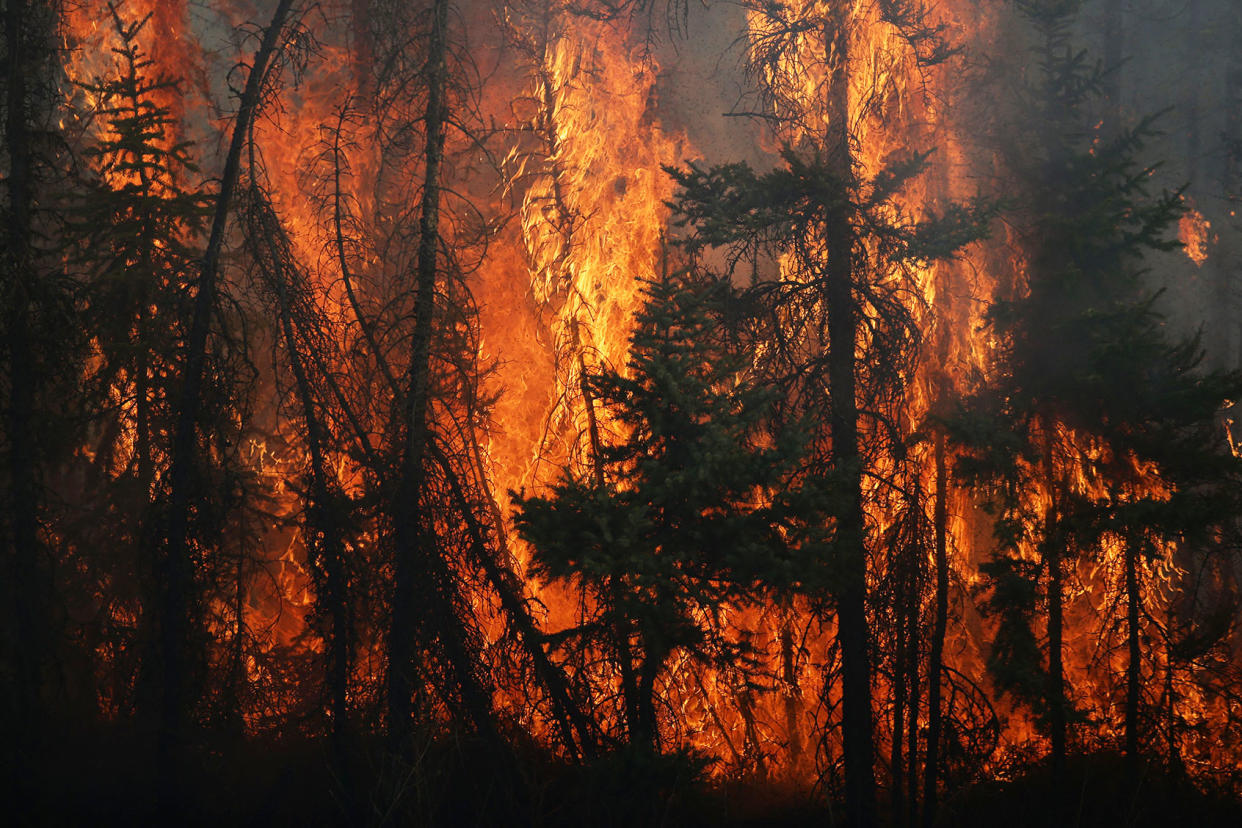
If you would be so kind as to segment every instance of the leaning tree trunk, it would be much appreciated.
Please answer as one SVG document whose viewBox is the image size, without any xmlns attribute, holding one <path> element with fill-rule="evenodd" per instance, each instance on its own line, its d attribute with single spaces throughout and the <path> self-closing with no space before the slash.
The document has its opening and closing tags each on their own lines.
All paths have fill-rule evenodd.
<svg viewBox="0 0 1242 828">
<path fill-rule="evenodd" d="M 160 705 L 160 725 L 158 751 L 161 788 L 174 802 L 177 787 L 175 758 L 184 736 L 187 714 L 195 700 L 188 680 L 191 646 L 191 603 L 194 575 L 188 536 L 191 506 L 195 495 L 196 435 L 202 404 L 203 379 L 207 354 L 207 343 L 218 292 L 219 259 L 232 199 L 239 175 L 242 151 L 261 98 L 263 81 L 295 0 L 280 0 L 256 53 L 239 105 L 195 294 L 170 465 L 170 506 L 161 584 L 159 653 L 165 680 Z"/>
<path fill-rule="evenodd" d="M 389 738 L 395 753 L 405 756 L 413 726 L 413 695 L 416 671 L 416 604 L 419 572 L 427 573 L 426 562 L 430 555 L 423 507 L 426 449 L 429 441 L 428 410 L 439 235 L 441 172 L 447 125 L 447 46 L 448 0 L 435 0 L 428 44 L 427 69 L 428 96 L 424 125 L 425 131 L 424 172 L 416 269 L 416 307 L 405 406 L 406 428 L 395 512 L 395 553 L 389 648 L 388 692 Z M 435 585 L 423 584 L 424 590 L 435 590 Z"/>
<path fill-rule="evenodd" d="M 934 564 L 935 574 L 934 614 L 928 666 L 928 720 L 924 777 L 923 825 L 929 828 L 934 825 L 937 818 L 939 753 L 943 714 L 941 698 L 943 671 L 943 649 L 947 626 L 949 578 L 947 552 L 947 507 L 948 465 L 946 459 L 945 436 L 941 430 L 935 436 L 934 459 L 936 474 L 936 485 L 933 520 L 935 537 Z"/>
<path fill-rule="evenodd" d="M 477 562 L 496 591 L 510 622 L 514 624 L 531 659 L 535 670 L 548 693 L 554 710 L 554 717 L 564 745 L 571 753 L 589 758 L 595 757 L 597 740 L 590 724 L 570 695 L 570 683 L 562 668 L 551 660 L 543 648 L 543 637 L 521 595 L 521 585 L 512 571 L 497 561 L 485 541 L 485 531 L 476 518 L 462 481 L 453 468 L 450 458 L 433 442 L 429 447 L 447 480 L 452 494 L 465 521 L 470 540 L 470 547 Z"/>
</svg>

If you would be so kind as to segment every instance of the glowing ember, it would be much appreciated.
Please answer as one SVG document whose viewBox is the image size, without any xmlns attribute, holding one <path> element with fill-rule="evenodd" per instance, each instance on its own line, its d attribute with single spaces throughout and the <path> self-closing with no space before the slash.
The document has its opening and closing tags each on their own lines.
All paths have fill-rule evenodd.
<svg viewBox="0 0 1242 828">
<path fill-rule="evenodd" d="M 1208 260 L 1211 245 L 1216 241 L 1211 231 L 1212 225 L 1199 211 L 1189 207 L 1184 214 L 1180 217 L 1178 227 L 1180 240 L 1188 258 L 1200 267 Z"/>
</svg>

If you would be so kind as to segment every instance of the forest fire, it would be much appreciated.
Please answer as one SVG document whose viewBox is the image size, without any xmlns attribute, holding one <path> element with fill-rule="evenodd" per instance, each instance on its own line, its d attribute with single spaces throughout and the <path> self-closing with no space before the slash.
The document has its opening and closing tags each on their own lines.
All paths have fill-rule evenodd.
<svg viewBox="0 0 1242 828">
<path fill-rule="evenodd" d="M 739 824 L 812 812 L 843 825 L 1067 824 L 1105 821 L 1110 807 L 1229 826 L 1242 811 L 1242 641 L 1238 630 L 1242 481 L 1231 410 L 1242 391 L 1234 301 L 1242 148 L 1242 15 L 1225 2 L 1190 0 L 1167 26 L 1116 0 L 754 0 L 702 5 L 644 0 L 111 0 L 93 3 L 10 1 L 5 5 L 1 405 L 5 774 L 22 822 L 305 820 L 346 824 Z M 1146 42 L 1166 48 L 1184 81 L 1128 56 Z M 65 776 L 90 780 L 61 797 Z"/>
</svg>

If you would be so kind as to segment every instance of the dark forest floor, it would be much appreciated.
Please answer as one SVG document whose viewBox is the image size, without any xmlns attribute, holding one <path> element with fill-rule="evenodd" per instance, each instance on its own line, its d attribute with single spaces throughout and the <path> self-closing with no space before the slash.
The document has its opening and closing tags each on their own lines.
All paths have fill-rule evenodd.
<svg viewBox="0 0 1242 828">
<path fill-rule="evenodd" d="M 360 749 L 349 764 L 350 781 L 333 772 L 324 743 L 304 741 L 219 740 L 202 746 L 187 771 L 181 797 L 162 798 L 149 744 L 121 730 L 92 733 L 62 733 L 41 743 L 32 756 L 7 756 L 6 778 L 12 786 L 0 822 L 23 826 L 93 825 L 282 826 L 286 825 L 521 826 L 540 828 L 658 826 L 744 828 L 796 828 L 839 824 L 841 811 L 804 791 L 761 780 L 707 781 L 685 757 L 613 756 L 584 767 L 566 767 L 533 752 L 514 761 L 501 761 L 494 752 L 470 741 L 428 743 L 404 773 L 379 759 L 378 745 Z M 1237 828 L 1242 825 L 1242 803 L 1223 795 L 1205 792 L 1180 775 L 1147 766 L 1135 787 L 1123 759 L 1112 754 L 1072 758 L 1058 790 L 1046 765 L 1028 769 L 1009 782 L 984 782 L 946 795 L 939 826 L 1134 828 Z M 905 825 L 885 817 L 884 826 Z"/>
</svg>

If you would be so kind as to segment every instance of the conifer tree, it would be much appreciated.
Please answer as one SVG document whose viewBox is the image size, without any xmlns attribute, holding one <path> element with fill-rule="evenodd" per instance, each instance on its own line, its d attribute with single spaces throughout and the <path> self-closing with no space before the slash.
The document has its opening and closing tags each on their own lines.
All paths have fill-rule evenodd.
<svg viewBox="0 0 1242 828">
<path fill-rule="evenodd" d="M 65 714 L 63 700 L 73 692 L 61 679 L 64 637 L 57 590 L 60 573 L 57 538 L 47 530 L 54 525 L 54 498 L 49 496 L 49 480 L 73 450 L 73 424 L 77 414 L 77 376 L 85 348 L 74 304 L 76 285 L 62 267 L 59 206 L 67 179 L 67 155 L 54 126 L 62 112 L 63 49 L 58 24 L 62 3 L 13 0 L 0 9 L 0 741 L 0 777 L 9 802 L 23 801 L 45 755 L 54 761 L 54 752 L 45 748 L 47 724 Z"/>
<path fill-rule="evenodd" d="M 648 302 L 637 318 L 626 371 L 604 368 L 586 378 L 602 422 L 592 470 L 561 480 L 547 496 L 517 497 L 517 527 L 534 548 L 534 574 L 543 579 L 579 585 L 587 591 L 594 610 L 580 627 L 560 634 L 599 645 L 609 656 L 621 680 L 624 719 L 630 744 L 660 748 L 661 738 L 655 703 L 656 687 L 672 654 L 681 650 L 700 662 L 731 663 L 740 653 L 714 632 L 710 620 L 722 605 L 754 599 L 794 577 L 785 534 L 793 493 L 772 501 L 769 493 L 782 487 L 801 455 L 800 435 L 792 428 L 769 438 L 763 430 L 774 397 L 753 384 L 746 356 L 729 348 L 720 328 L 719 312 L 731 289 L 724 283 L 682 273 L 647 285 Z"/>
<path fill-rule="evenodd" d="M 813 449 L 806 467 L 806 486 L 822 491 L 817 513 L 803 513 L 802 520 L 819 527 L 818 539 L 803 546 L 801 590 L 815 601 L 834 601 L 842 650 L 847 805 L 853 825 L 875 823 L 873 735 L 866 574 L 867 554 L 880 540 L 867 534 L 863 511 L 863 479 L 882 456 L 897 457 L 905 448 L 879 413 L 902 398 L 903 376 L 911 375 L 920 337 L 907 297 L 912 266 L 944 258 L 981 234 L 991 208 L 987 204 L 954 205 L 920 220 L 905 213 L 897 202 L 907 185 L 924 171 L 928 156 L 917 152 L 895 160 L 866 182 L 842 171 L 841 162 L 818 153 L 785 150 L 782 166 L 761 175 L 742 163 L 672 172 L 682 188 L 675 207 L 692 232 L 686 243 L 691 253 L 710 247 L 729 248 L 734 262 L 758 255 L 790 255 L 791 270 L 781 278 L 752 288 L 767 346 L 764 372 L 787 395 L 786 410 L 810 423 Z M 862 677 L 845 668 L 848 651 Z M 878 422 L 863 425 L 864 409 Z"/>
<path fill-rule="evenodd" d="M 865 481 L 881 456 L 893 457 L 904 451 L 889 421 L 879 413 L 901 398 L 905 380 L 917 357 L 920 332 L 915 320 L 918 291 L 909 281 L 914 265 L 950 255 L 981 232 L 982 210 L 955 205 L 922 221 L 906 208 L 907 185 L 925 170 L 929 155 L 898 148 L 867 174 L 856 154 L 863 125 L 884 132 L 890 113 L 884 94 L 852 100 L 851 88 L 872 83 L 904 55 L 925 70 L 955 53 L 924 2 L 884 2 L 867 9 L 829 3 L 750 3 L 752 26 L 748 64 L 758 82 L 765 120 L 782 144 L 782 161 L 773 172 L 759 174 L 742 164 L 674 173 L 683 191 L 676 206 L 683 222 L 693 227 L 692 247 L 730 247 L 734 264 L 767 256 L 784 259 L 781 277 L 759 288 L 768 298 L 772 378 L 788 391 L 790 409 L 806 415 L 813 424 L 814 472 L 834 493 L 823 523 L 830 537 L 813 594 L 831 598 L 841 656 L 841 716 L 847 822 L 858 826 L 876 823 L 872 637 L 868 625 L 868 556 L 880 540 L 870 536 L 865 515 Z M 873 55 L 854 51 L 867 40 L 859 32 L 884 30 L 899 47 Z"/>
<path fill-rule="evenodd" d="M 151 706 L 160 683 L 155 644 L 160 626 L 158 586 L 161 582 L 157 551 L 159 506 L 163 499 L 174 423 L 173 399 L 179 366 L 177 354 L 186 334 L 186 295 L 202 251 L 198 246 L 206 214 L 206 198 L 191 182 L 197 173 L 189 145 L 174 138 L 175 121 L 165 101 L 178 87 L 173 78 L 152 75 L 152 63 L 138 43 L 151 15 L 129 22 L 120 8 L 109 6 L 118 43 L 113 73 L 80 84 L 96 105 L 92 118 L 99 138 L 83 152 L 91 173 L 69 220 L 78 240 L 75 257 L 84 274 L 85 322 L 99 351 L 95 369 L 85 378 L 97 415 L 98 440 L 94 442 L 99 500 L 90 511 L 100 517 L 84 531 L 106 535 L 102 539 L 81 538 L 83 544 L 115 547 L 112 555 L 90 555 L 100 581 L 110 585 L 110 600 L 117 603 L 105 615 L 141 617 L 139 629 L 112 632 L 130 639 L 129 670 L 141 659 L 146 699 L 116 701 Z"/>
<path fill-rule="evenodd" d="M 1228 489 L 1238 470 L 1215 426 L 1219 408 L 1239 389 L 1237 377 L 1199 371 L 1199 341 L 1169 338 L 1158 310 L 1159 295 L 1145 286 L 1145 266 L 1180 245 L 1168 235 L 1181 209 L 1177 192 L 1154 197 L 1146 191 L 1153 169 L 1137 161 L 1153 125 L 1150 119 L 1103 140 L 1093 132 L 1093 106 L 1101 93 L 1103 72 L 1072 46 L 1072 26 L 1081 3 L 1031 0 L 1018 4 L 1033 33 L 1037 73 L 1024 95 L 1031 121 L 1014 125 L 1020 139 L 1012 160 L 1018 194 L 1015 211 L 1025 263 L 1024 283 L 993 306 L 989 321 L 1001 343 L 989 385 L 966 400 L 952 428 L 966 453 L 957 470 L 983 494 L 995 520 L 996 553 L 982 568 L 989 587 L 985 607 L 998 621 L 987 664 L 999 689 L 1028 704 L 1050 739 L 1054 776 L 1063 769 L 1076 712 L 1064 665 L 1065 585 L 1077 561 L 1116 542 L 1122 548 L 1128 659 L 1124 747 L 1133 756 L 1139 749 L 1138 723 L 1143 559 L 1167 554 L 1168 547 L 1228 518 L 1235 507 Z"/>
</svg>

